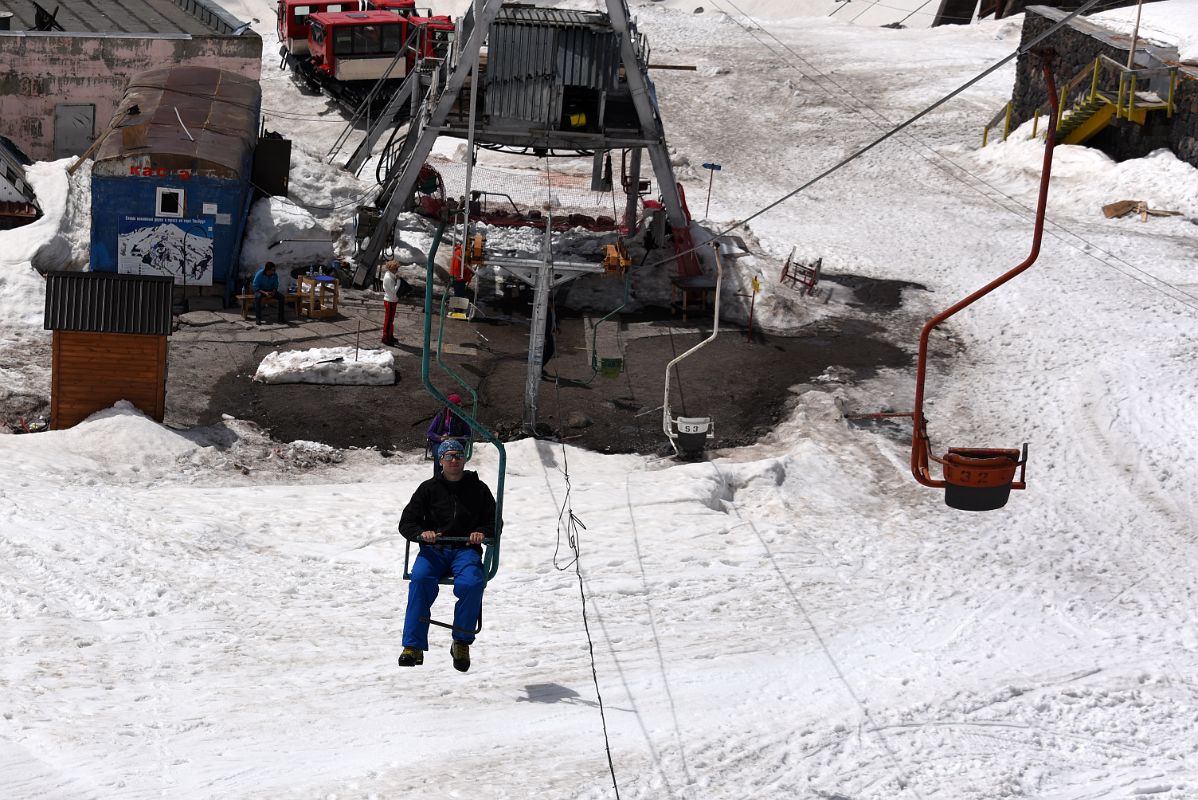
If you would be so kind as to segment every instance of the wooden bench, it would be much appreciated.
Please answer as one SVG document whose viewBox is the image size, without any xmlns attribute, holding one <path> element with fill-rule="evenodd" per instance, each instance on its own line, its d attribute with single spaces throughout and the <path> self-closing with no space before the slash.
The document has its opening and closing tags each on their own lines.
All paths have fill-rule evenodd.
<svg viewBox="0 0 1198 800">
<path fill-rule="evenodd" d="M 248 319 L 248 315 L 253 306 L 255 298 L 255 294 L 252 293 L 248 294 L 237 294 L 235 298 L 239 301 L 243 320 Z M 299 315 L 300 298 L 298 293 L 286 293 L 284 296 L 285 302 L 293 307 L 295 316 Z M 263 298 L 264 303 L 274 304 L 278 301 L 274 296 Z"/>
</svg>

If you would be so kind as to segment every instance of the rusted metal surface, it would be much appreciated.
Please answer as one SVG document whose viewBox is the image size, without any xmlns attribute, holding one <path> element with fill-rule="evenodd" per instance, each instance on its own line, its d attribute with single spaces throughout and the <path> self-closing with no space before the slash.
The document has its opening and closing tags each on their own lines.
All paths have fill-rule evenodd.
<svg viewBox="0 0 1198 800">
<path fill-rule="evenodd" d="M 93 175 L 128 175 L 133 168 L 148 166 L 175 171 L 187 170 L 189 174 L 232 179 L 245 177 L 257 139 L 261 98 L 260 86 L 257 81 L 235 73 L 208 67 L 175 67 L 144 72 L 134 76 L 114 116 L 115 128 L 96 152 Z"/>
<path fill-rule="evenodd" d="M 209 36 L 214 34 L 232 35 L 245 25 L 215 3 L 204 0 L 91 0 L 85 3 L 41 4 L 54 12 L 54 21 L 67 33 L 138 33 L 183 34 Z M 12 32 L 35 30 L 37 23 L 36 7 L 31 3 L 18 0 L 0 0 L 0 11 L 13 12 L 10 22 Z"/>
</svg>

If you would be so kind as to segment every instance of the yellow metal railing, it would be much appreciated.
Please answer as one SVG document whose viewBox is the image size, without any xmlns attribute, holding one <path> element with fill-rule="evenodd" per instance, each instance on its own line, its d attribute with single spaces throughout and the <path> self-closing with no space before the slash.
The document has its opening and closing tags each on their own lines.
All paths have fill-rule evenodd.
<svg viewBox="0 0 1198 800">
<path fill-rule="evenodd" d="M 1142 123 L 1147 110 L 1165 110 L 1168 118 L 1173 117 L 1177 67 L 1139 68 L 1132 69 L 1106 56 L 1100 56 L 1094 61 L 1094 76 L 1087 101 L 1104 101 L 1114 104 L 1117 117 Z M 1140 85 L 1149 83 L 1154 77 L 1167 77 L 1168 88 L 1164 99 L 1151 100 L 1140 96 Z"/>
<path fill-rule="evenodd" d="M 1173 117 L 1177 74 L 1177 67 L 1131 69 L 1104 55 L 1100 55 L 1062 86 L 1060 96 L 1062 112 L 1057 121 L 1058 131 L 1073 112 L 1096 103 L 1109 103 L 1115 106 L 1116 117 L 1130 120 L 1142 124 L 1148 110 L 1165 110 L 1168 118 Z M 1002 140 L 1006 140 L 1010 133 L 1014 105 L 1010 101 L 983 126 L 982 147 L 987 146 L 990 132 L 1002 121 L 1003 125 Z M 1141 82 L 1146 83 L 1153 78 L 1168 75 L 1167 97 L 1162 101 L 1154 102 L 1138 96 L 1138 88 Z M 1047 101 L 1033 112 L 1032 139 L 1039 135 L 1039 118 L 1049 112 Z M 1088 77 L 1089 88 L 1078 91 Z"/>
<path fill-rule="evenodd" d="M 1006 140 L 1010 131 L 1010 126 L 1013 110 L 1013 103 L 1009 101 L 998 111 L 984 127 L 982 137 L 982 147 L 987 146 L 990 131 L 1001 119 L 1003 122 L 1003 128 L 1002 141 Z"/>
</svg>

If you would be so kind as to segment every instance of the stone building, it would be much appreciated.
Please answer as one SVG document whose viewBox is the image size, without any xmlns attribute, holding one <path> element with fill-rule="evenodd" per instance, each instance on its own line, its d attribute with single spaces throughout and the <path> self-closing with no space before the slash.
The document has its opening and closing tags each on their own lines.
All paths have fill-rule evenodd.
<svg viewBox="0 0 1198 800">
<path fill-rule="evenodd" d="M 256 81 L 260 78 L 262 42 L 258 35 L 211 0 L 91 0 L 86 3 L 61 3 L 50 11 L 33 0 L 0 0 L 0 18 L 7 20 L 9 30 L 0 29 L 0 135 L 8 138 L 34 161 L 82 155 L 103 131 L 97 127 L 112 119 L 131 75 L 164 66 L 207 66 L 231 71 Z"/>
</svg>

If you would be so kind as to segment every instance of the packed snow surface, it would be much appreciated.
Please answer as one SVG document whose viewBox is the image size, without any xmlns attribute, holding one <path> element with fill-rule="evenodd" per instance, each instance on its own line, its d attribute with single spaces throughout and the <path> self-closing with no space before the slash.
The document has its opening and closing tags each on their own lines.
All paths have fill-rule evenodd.
<svg viewBox="0 0 1198 800">
<path fill-rule="evenodd" d="M 936 331 L 926 410 L 935 447 L 1030 445 L 1027 485 L 1002 511 L 971 515 L 949 509 L 908 475 L 907 427 L 850 424 L 844 414 L 912 408 L 912 374 L 889 371 L 854 385 L 829 372 L 814 386 L 794 386 L 792 415 L 759 444 L 692 463 L 592 453 L 542 441 L 477 446 L 470 466 L 495 488 L 504 464 L 502 553 L 468 674 L 450 668 L 448 633 L 436 629 L 424 667 L 396 668 L 405 597 L 398 513 L 431 468 L 418 455 L 336 450 L 315 442 L 276 443 L 233 417 L 210 429 L 172 430 L 120 403 L 69 430 L 0 438 L 0 796 L 21 800 L 116 798 L 608 798 L 695 798 L 1190 800 L 1198 796 L 1198 544 L 1196 540 L 1198 299 L 1196 170 L 1164 151 L 1120 165 L 1081 147 L 1057 150 L 1045 245 L 1035 267 Z M 700 69 L 654 74 L 666 130 L 696 217 L 710 176 L 699 164 L 721 162 L 704 225 L 717 230 L 749 217 L 1013 50 L 1019 21 L 896 31 L 825 17 L 788 17 L 786 2 L 737 2 L 760 26 L 718 1 L 632 3 L 657 59 Z M 778 327 L 812 321 L 846 297 L 815 305 L 776 283 L 777 267 L 793 247 L 835 274 L 910 281 L 901 309 L 876 317 L 880 328 L 910 349 L 924 320 L 1025 258 L 1043 151 L 1022 132 L 979 151 L 980 127 L 1008 97 L 1014 72 L 1008 66 L 852 164 L 738 229 L 755 253 L 727 265 L 735 292 L 762 278 L 757 310 Z M 266 121 L 297 140 L 292 201 L 263 201 L 255 211 L 254 260 L 292 246 L 294 258 L 323 258 L 340 246 L 347 205 L 368 187 L 319 161 L 344 124 L 322 99 L 297 94 L 263 48 Z M 49 368 L 27 354 L 46 350 L 34 253 L 57 237 L 85 261 L 87 188 L 58 161 L 29 169 L 47 218 L 0 236 L 0 388 L 48 394 Z M 1160 30 L 1192 31 L 1193 2 L 1172 0 L 1144 7 Z M 1182 213 L 1177 217 L 1104 219 L 1100 206 L 1126 198 Z M 258 0 L 228 5 L 273 43 L 273 6 Z M 453 600 L 447 589 L 433 610 L 443 620 Z M 744 308 L 731 289 L 724 309 Z"/>
<path fill-rule="evenodd" d="M 267 384 L 290 383 L 337 384 L 342 385 L 389 385 L 395 382 L 395 355 L 389 350 L 358 349 L 352 346 L 288 351 L 275 351 L 267 354 L 260 363 L 253 379 Z"/>
</svg>

